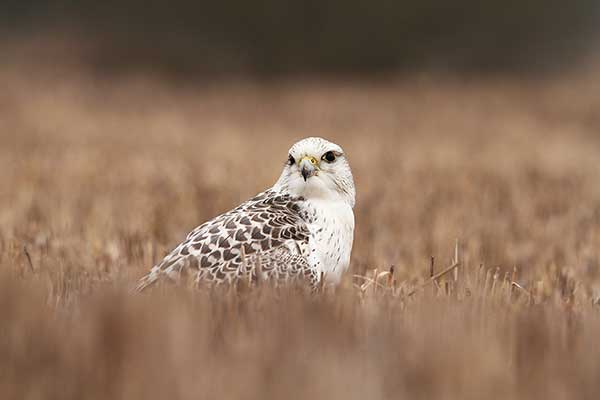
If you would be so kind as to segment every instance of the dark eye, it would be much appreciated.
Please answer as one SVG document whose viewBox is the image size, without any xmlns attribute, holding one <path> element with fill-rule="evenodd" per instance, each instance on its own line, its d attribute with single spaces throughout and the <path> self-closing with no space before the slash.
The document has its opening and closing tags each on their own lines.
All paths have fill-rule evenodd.
<svg viewBox="0 0 600 400">
<path fill-rule="evenodd" d="M 327 151 L 322 157 L 322 159 L 330 163 L 336 160 L 336 156 L 333 151 Z"/>
<path fill-rule="evenodd" d="M 290 166 L 295 164 L 295 160 L 293 156 L 290 154 L 288 158 L 288 163 Z"/>
</svg>

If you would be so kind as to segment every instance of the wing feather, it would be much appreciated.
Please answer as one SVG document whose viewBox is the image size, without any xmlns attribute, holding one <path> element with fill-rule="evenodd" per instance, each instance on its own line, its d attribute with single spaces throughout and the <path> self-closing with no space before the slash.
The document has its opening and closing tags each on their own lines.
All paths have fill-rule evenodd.
<svg viewBox="0 0 600 400">
<path fill-rule="evenodd" d="M 190 273 L 195 274 L 195 284 L 207 283 L 212 284 L 231 283 L 240 278 L 249 276 L 253 279 L 261 279 L 288 280 L 292 278 L 307 279 L 313 287 L 318 281 L 318 276 L 307 262 L 309 231 L 301 212 L 303 199 L 268 190 L 247 201 L 236 208 L 201 225 L 188 234 L 184 242 L 179 245 L 139 281 L 137 289 L 142 290 L 156 282 L 163 276 L 179 282 L 184 274 Z"/>
</svg>

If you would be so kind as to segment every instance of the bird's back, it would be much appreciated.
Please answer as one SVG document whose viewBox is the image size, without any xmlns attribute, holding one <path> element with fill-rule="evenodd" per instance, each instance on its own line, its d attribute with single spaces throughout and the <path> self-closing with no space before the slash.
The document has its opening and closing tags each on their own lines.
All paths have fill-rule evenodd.
<svg viewBox="0 0 600 400">
<path fill-rule="evenodd" d="M 310 232 L 304 219 L 303 198 L 280 193 L 271 189 L 260 194 L 237 207 L 203 224 L 190 232 L 185 241 L 180 244 L 147 274 L 139 282 L 138 289 L 142 290 L 157 281 L 163 276 L 178 282 L 185 276 L 191 276 L 195 285 L 208 284 L 232 283 L 239 279 L 272 279 L 278 281 L 300 278 L 308 280 L 312 286 L 318 282 L 318 273 L 310 266 L 308 261 Z"/>
</svg>

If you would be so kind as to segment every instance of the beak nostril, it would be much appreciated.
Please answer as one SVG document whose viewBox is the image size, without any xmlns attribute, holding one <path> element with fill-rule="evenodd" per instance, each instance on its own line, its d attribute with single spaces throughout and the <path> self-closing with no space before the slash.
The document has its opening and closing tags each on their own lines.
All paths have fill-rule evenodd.
<svg viewBox="0 0 600 400">
<path fill-rule="evenodd" d="M 303 156 L 299 163 L 300 173 L 306 182 L 312 176 L 316 175 L 317 171 L 319 168 L 319 161 L 313 157 L 309 156 Z"/>
</svg>

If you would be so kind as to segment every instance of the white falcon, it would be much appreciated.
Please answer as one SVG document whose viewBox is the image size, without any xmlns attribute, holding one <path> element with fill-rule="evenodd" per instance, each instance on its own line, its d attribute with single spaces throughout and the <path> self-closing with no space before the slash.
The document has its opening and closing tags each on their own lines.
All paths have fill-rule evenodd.
<svg viewBox="0 0 600 400">
<path fill-rule="evenodd" d="M 142 290 L 163 277 L 179 282 L 183 276 L 191 277 L 195 285 L 211 285 L 225 283 L 234 283 L 238 279 L 283 281 L 302 280 L 314 288 L 320 283 L 321 277 L 325 278 L 325 283 L 338 284 L 343 272 L 348 268 L 353 241 L 355 192 L 353 177 L 346 157 L 341 147 L 322 138 L 312 137 L 299 141 L 291 147 L 282 173 L 275 185 L 232 210 L 216 217 L 194 229 L 176 248 L 139 281 L 138 290 Z"/>
</svg>

